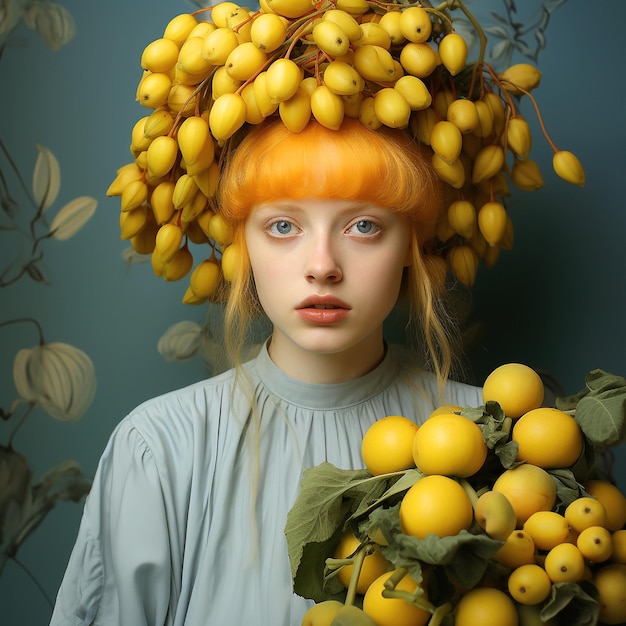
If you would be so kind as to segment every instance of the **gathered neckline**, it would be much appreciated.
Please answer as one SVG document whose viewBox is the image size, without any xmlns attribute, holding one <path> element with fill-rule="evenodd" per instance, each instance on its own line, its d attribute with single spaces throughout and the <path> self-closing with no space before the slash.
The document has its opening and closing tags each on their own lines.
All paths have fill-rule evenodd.
<svg viewBox="0 0 626 626">
<path fill-rule="evenodd" d="M 400 369 L 400 363 L 391 349 L 387 349 L 384 357 L 380 364 L 366 374 L 353 380 L 337 383 L 324 383 L 318 384 L 301 381 L 291 377 L 277 366 L 272 360 L 268 351 L 267 343 L 263 343 L 259 352 L 250 364 L 263 385 L 274 395 L 289 403 L 303 408 L 316 409 L 340 409 L 364 402 L 379 393 L 391 384 L 396 377 Z"/>
</svg>

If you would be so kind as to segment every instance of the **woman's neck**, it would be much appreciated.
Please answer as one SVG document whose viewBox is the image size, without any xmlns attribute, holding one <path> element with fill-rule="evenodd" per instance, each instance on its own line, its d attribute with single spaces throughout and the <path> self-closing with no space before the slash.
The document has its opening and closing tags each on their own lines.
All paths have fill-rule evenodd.
<svg viewBox="0 0 626 626">
<path fill-rule="evenodd" d="M 268 352 L 274 364 L 291 377 L 306 383 L 317 384 L 329 384 L 345 382 L 356 379 L 368 373 L 381 363 L 387 350 L 381 335 L 369 339 L 339 352 L 318 352 L 299 349 L 280 335 L 273 334 L 268 347 Z"/>
</svg>

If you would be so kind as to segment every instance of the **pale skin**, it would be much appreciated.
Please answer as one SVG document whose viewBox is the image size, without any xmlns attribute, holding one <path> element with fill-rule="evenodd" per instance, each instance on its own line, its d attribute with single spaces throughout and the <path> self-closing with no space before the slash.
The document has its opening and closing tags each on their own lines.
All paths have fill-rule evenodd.
<svg viewBox="0 0 626 626">
<path fill-rule="evenodd" d="M 259 300 L 274 327 L 268 352 L 276 365 L 295 379 L 314 384 L 342 382 L 360 377 L 378 365 L 384 356 L 383 323 L 397 302 L 404 268 L 410 263 L 409 221 L 399 213 L 367 203 L 332 199 L 274 200 L 253 207 L 245 226 L 245 237 Z"/>
</svg>

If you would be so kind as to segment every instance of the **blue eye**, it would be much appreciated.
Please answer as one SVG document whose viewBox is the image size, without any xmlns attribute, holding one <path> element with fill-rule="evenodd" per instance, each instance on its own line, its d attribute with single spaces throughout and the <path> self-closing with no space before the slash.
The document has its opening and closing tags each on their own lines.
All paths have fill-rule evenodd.
<svg viewBox="0 0 626 626">
<path fill-rule="evenodd" d="M 291 233 L 293 226 L 289 221 L 284 220 L 280 220 L 273 223 L 270 228 L 270 232 L 273 234 L 282 235 L 287 235 Z"/>
<path fill-rule="evenodd" d="M 374 234 L 378 230 L 376 225 L 372 221 L 366 220 L 358 220 L 353 226 L 360 234 L 367 235 Z"/>
</svg>

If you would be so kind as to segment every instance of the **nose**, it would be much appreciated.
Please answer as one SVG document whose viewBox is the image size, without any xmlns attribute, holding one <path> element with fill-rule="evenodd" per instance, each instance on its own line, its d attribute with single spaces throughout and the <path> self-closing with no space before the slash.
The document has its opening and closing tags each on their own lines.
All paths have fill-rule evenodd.
<svg viewBox="0 0 626 626">
<path fill-rule="evenodd" d="M 311 242 L 309 254 L 306 262 L 305 273 L 307 281 L 311 283 L 316 282 L 324 282 L 335 283 L 340 281 L 343 276 L 339 261 L 329 238 L 320 236 L 313 239 Z"/>
</svg>

